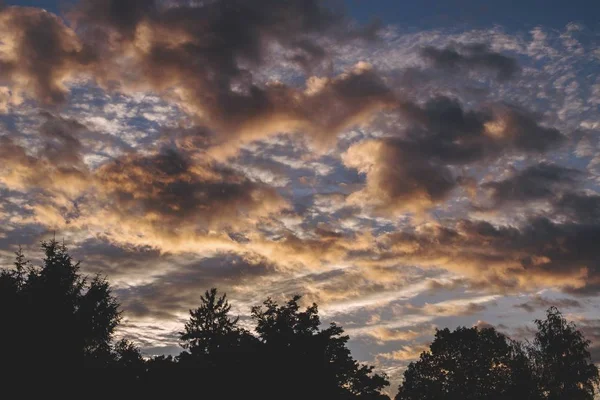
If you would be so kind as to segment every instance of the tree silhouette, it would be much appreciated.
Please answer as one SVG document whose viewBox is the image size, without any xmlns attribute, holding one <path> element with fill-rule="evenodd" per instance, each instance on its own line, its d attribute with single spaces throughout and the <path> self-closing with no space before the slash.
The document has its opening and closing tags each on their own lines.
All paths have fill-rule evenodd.
<svg viewBox="0 0 600 400">
<path fill-rule="evenodd" d="M 69 369 L 69 377 L 82 385 L 93 387 L 96 395 L 112 396 L 115 392 L 132 397 L 158 396 L 171 397 L 186 396 L 196 390 L 204 397 L 230 399 L 245 398 L 303 400 L 307 399 L 340 400 L 361 400 L 389 399 L 380 391 L 389 384 L 385 376 L 374 373 L 374 367 L 359 363 L 352 357 L 344 330 L 334 323 L 322 328 L 317 305 L 301 308 L 299 295 L 280 305 L 270 298 L 250 310 L 254 331 L 242 328 L 239 317 L 231 317 L 231 307 L 225 295 L 212 288 L 200 296 L 200 306 L 190 311 L 190 316 L 179 336 L 183 350 L 178 357 L 162 356 L 145 359 L 138 348 L 128 340 L 112 341 L 121 317 L 118 303 L 107 280 L 99 276 L 89 278 L 81 274 L 79 264 L 72 259 L 65 245 L 52 240 L 41 244 L 44 254 L 42 265 L 36 268 L 26 259 L 21 248 L 16 253 L 14 268 L 0 270 L 0 370 L 26 371 L 28 379 L 41 377 L 60 366 L 59 370 Z M 590 343 L 573 323 L 568 322 L 556 308 L 549 308 L 545 320 L 536 320 L 537 331 L 533 342 L 524 344 L 510 339 L 493 328 L 463 328 L 438 330 L 429 349 L 407 367 L 396 400 L 565 400 L 593 400 L 600 379 L 599 371 L 592 362 L 589 350 Z"/>
<path fill-rule="evenodd" d="M 22 331 L 27 320 L 23 312 L 22 302 L 23 298 L 23 288 L 29 264 L 24 255 L 20 247 L 16 253 L 15 269 L 9 270 L 4 269 L 0 271 L 0 319 L 2 328 L 0 330 L 0 346 L 1 352 L 0 365 L 10 365 L 18 367 L 24 362 L 23 357 L 27 353 L 17 345 L 23 342 Z"/>
<path fill-rule="evenodd" d="M 249 332 L 239 327 L 238 324 L 239 318 L 231 318 L 229 315 L 231 308 L 225 296 L 217 297 L 217 289 L 213 288 L 205 293 L 201 298 L 201 304 L 196 310 L 190 310 L 190 319 L 185 323 L 184 330 L 179 337 L 183 343 L 182 347 L 189 350 L 192 355 L 197 356 L 210 356 L 223 355 L 223 353 L 235 351 L 247 341 L 251 339 Z"/>
<path fill-rule="evenodd" d="M 574 324 L 567 321 L 556 307 L 552 307 L 547 312 L 545 320 L 536 320 L 537 330 L 531 349 L 533 362 L 539 385 L 544 399 L 553 400 L 565 399 L 580 400 L 593 399 L 596 392 L 596 387 L 600 381 L 598 369 L 591 361 L 589 350 L 590 341 L 586 340 L 583 335 Z"/>
<path fill-rule="evenodd" d="M 438 330 L 429 351 L 422 353 L 419 360 L 410 364 L 404 375 L 404 381 L 395 399 L 400 400 L 470 400 L 491 399 L 495 400 L 516 398 L 523 399 L 536 399 L 537 393 L 526 355 L 519 346 L 512 342 L 504 335 L 491 328 L 480 329 L 461 327 L 452 332 L 448 329 Z"/>
<path fill-rule="evenodd" d="M 361 365 L 353 359 L 347 346 L 349 337 L 343 334 L 343 329 L 332 323 L 329 328 L 321 330 L 317 305 L 313 304 L 301 312 L 299 304 L 300 296 L 295 296 L 282 306 L 268 298 L 262 305 L 252 308 L 252 316 L 256 323 L 256 330 L 263 345 L 262 355 L 263 367 L 275 384 L 270 394 L 289 392 L 289 398 L 298 399 L 314 398 L 349 399 L 379 399 L 388 397 L 380 394 L 380 390 L 389 383 L 384 376 L 372 373 L 373 367 Z"/>
<path fill-rule="evenodd" d="M 74 262 L 65 246 L 53 240 L 41 244 L 45 256 L 41 267 L 31 267 L 20 250 L 16 253 L 15 270 L 3 270 L 0 274 L 0 291 L 2 299 L 0 309 L 3 321 L 12 328 L 4 330 L 0 344 L 3 355 L 0 364 L 24 367 L 34 365 L 38 368 L 48 367 L 60 360 L 62 365 L 68 365 L 72 368 L 87 366 L 107 366 L 111 360 L 111 341 L 116 327 L 120 321 L 119 305 L 112 295 L 108 282 L 99 276 L 89 280 L 79 273 L 79 263 Z"/>
<path fill-rule="evenodd" d="M 180 333 L 181 346 L 188 351 L 181 353 L 177 359 L 180 368 L 178 376 L 174 379 L 180 382 L 180 387 L 184 387 L 189 381 L 194 380 L 203 384 L 207 391 L 218 392 L 223 396 L 229 398 L 235 398 L 252 391 L 257 383 L 255 374 L 256 368 L 252 365 L 256 362 L 258 341 L 246 330 L 238 326 L 239 318 L 230 316 L 231 307 L 225 294 L 219 296 L 216 288 L 207 291 L 200 299 L 200 306 L 196 309 L 190 311 L 190 319 L 185 323 L 184 331 Z M 236 381 L 236 385 L 231 385 L 232 381 Z M 187 375 L 187 379 L 182 378 Z"/>
</svg>

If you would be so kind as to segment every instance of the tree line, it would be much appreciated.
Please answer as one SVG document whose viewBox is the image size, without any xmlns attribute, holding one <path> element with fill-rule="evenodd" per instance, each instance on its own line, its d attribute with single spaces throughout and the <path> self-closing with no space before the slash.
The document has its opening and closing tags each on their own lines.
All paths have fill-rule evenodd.
<svg viewBox="0 0 600 400">
<path fill-rule="evenodd" d="M 171 397 L 193 393 L 208 399 L 302 399 L 379 400 L 390 399 L 381 392 L 389 385 L 388 377 L 374 371 L 374 367 L 356 362 L 347 346 L 349 338 L 338 324 L 322 327 L 316 304 L 302 309 L 299 295 L 282 304 L 269 299 L 251 309 L 254 331 L 246 330 L 231 313 L 231 307 L 225 294 L 221 295 L 213 288 L 200 296 L 198 308 L 192 310 L 179 336 L 182 350 L 178 356 L 143 357 L 138 347 L 128 340 L 115 340 L 115 332 L 123 316 L 106 278 L 84 276 L 64 245 L 52 240 L 41 244 L 45 256 L 40 266 L 33 266 L 19 249 L 13 268 L 0 270 L 0 371 L 11 371 L 31 377 L 57 371 L 82 386 L 93 387 L 96 394 L 128 394 L 136 397 L 161 395 Z M 591 360 L 590 343 L 576 326 L 564 318 L 558 309 L 550 308 L 544 320 L 535 320 L 537 330 L 531 342 L 514 341 L 493 328 L 465 328 L 437 330 L 430 348 L 407 367 L 395 400 L 516 400 L 592 400 L 600 381 L 598 370 Z"/>
</svg>

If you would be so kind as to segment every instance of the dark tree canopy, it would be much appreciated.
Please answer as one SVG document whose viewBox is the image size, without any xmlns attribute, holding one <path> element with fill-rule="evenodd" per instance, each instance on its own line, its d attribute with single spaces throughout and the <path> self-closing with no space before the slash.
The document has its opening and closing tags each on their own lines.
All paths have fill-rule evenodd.
<svg viewBox="0 0 600 400">
<path fill-rule="evenodd" d="M 456 399 L 473 400 L 485 399 L 496 400 L 517 398 L 524 399 L 533 399 L 535 392 L 528 371 L 527 359 L 521 349 L 504 335 L 491 328 L 481 329 L 474 328 L 459 328 L 452 332 L 448 329 L 438 330 L 429 351 L 422 353 L 418 361 L 410 364 L 405 374 L 405 379 L 396 398 L 400 400 L 452 400 Z"/>
<path fill-rule="evenodd" d="M 2 329 L 0 341 L 5 347 L 1 363 L 5 365 L 12 365 L 25 367 L 33 365 L 40 367 L 53 364 L 60 359 L 62 365 L 68 365 L 72 368 L 106 365 L 111 361 L 111 340 L 120 319 L 118 304 L 111 292 L 108 282 L 99 276 L 90 279 L 81 275 L 79 271 L 79 263 L 74 262 L 64 245 L 54 240 L 41 243 L 45 256 L 40 267 L 32 267 L 20 250 L 17 252 L 14 270 L 3 270 L 0 274 L 0 314 L 3 321 L 12 322 L 8 324 L 13 329 Z"/>
<path fill-rule="evenodd" d="M 295 387 L 291 398 L 303 399 L 316 397 L 338 399 L 379 399 L 388 397 L 380 394 L 380 390 L 389 384 L 384 376 L 373 373 L 373 367 L 361 365 L 353 359 L 347 346 L 349 338 L 339 326 L 332 324 L 327 329 L 320 329 L 320 322 L 317 305 L 313 304 L 302 311 L 299 304 L 300 296 L 295 296 L 282 306 L 268 298 L 262 305 L 252 308 L 252 316 L 256 323 L 256 331 L 264 348 L 266 369 L 283 390 L 287 387 Z M 305 382 L 310 384 L 302 385 L 297 382 Z M 285 365 L 284 369 L 279 367 Z"/>
<path fill-rule="evenodd" d="M 589 348 L 590 343 L 576 327 L 573 323 L 569 323 L 556 308 L 552 307 L 547 311 L 546 320 L 536 320 L 537 331 L 531 348 L 535 372 L 538 378 L 540 389 L 544 399 L 553 400 L 565 399 L 580 400 L 593 400 L 597 386 L 600 382 L 598 368 L 592 363 Z"/>
<path fill-rule="evenodd" d="M 214 288 L 201 295 L 199 307 L 190 311 L 190 317 L 179 336 L 184 349 L 178 357 L 154 357 L 146 360 L 134 344 L 124 339 L 114 342 L 114 334 L 121 318 L 118 304 L 107 280 L 99 276 L 88 278 L 80 273 L 79 263 L 73 260 L 64 245 L 53 240 L 41 244 L 45 256 L 40 267 L 31 266 L 21 251 L 17 252 L 14 268 L 0 271 L 0 319 L 9 329 L 0 329 L 0 366 L 3 370 L 15 367 L 29 368 L 34 367 L 46 371 L 69 369 L 71 377 L 81 383 L 95 386 L 98 393 L 109 394 L 116 389 L 133 396 L 151 395 L 182 396 L 192 390 L 202 389 L 202 394 L 214 398 L 232 399 L 243 397 L 269 399 L 372 399 L 387 398 L 379 393 L 388 383 L 385 377 L 373 373 L 373 367 L 361 365 L 353 359 L 347 346 L 348 338 L 336 324 L 322 330 L 316 304 L 301 311 L 298 295 L 281 306 L 269 299 L 251 311 L 255 332 L 241 328 L 239 318 L 231 316 L 231 307 L 225 294 L 219 295 Z M 101 376 L 104 383 L 99 386 L 94 384 Z"/>
<path fill-rule="evenodd" d="M 388 384 L 384 377 L 372 373 L 373 368 L 361 365 L 353 359 L 346 345 L 348 340 L 340 327 L 333 325 L 326 329 L 321 329 L 316 304 L 302 310 L 299 304 L 300 296 L 296 296 L 281 306 L 269 298 L 262 305 L 252 308 L 252 318 L 256 327 L 254 335 L 239 326 L 239 318 L 230 316 L 231 307 L 225 295 L 219 296 L 216 289 L 210 289 L 201 298 L 201 305 L 196 309 L 190 311 L 190 317 L 180 337 L 186 350 L 178 358 L 179 364 L 186 368 L 203 369 L 207 387 L 221 386 L 221 394 L 234 398 L 238 396 L 249 396 L 253 398 L 275 399 L 283 396 L 288 399 L 381 399 L 380 390 Z M 227 381 L 235 380 L 235 386 L 223 384 L 223 375 Z"/>
<path fill-rule="evenodd" d="M 573 323 L 569 323 L 556 308 L 548 309 L 546 320 L 536 320 L 537 331 L 533 343 L 522 344 L 511 340 L 494 329 L 459 328 L 452 332 L 447 329 L 438 330 L 429 351 L 422 353 L 419 360 L 410 364 L 404 375 L 404 380 L 396 397 L 397 400 L 512 399 L 567 400 L 593 400 L 599 381 L 598 368 L 592 363 L 588 348 L 590 344 Z"/>
<path fill-rule="evenodd" d="M 190 319 L 185 323 L 184 330 L 180 337 L 182 342 L 182 346 L 195 356 L 215 356 L 234 351 L 243 344 L 245 340 L 250 340 L 250 336 L 248 332 L 238 326 L 239 318 L 233 318 L 229 315 L 231 308 L 226 298 L 225 294 L 218 298 L 217 289 L 213 288 L 200 298 L 201 304 L 196 310 L 190 310 Z"/>
<path fill-rule="evenodd" d="M 66 376 L 100 397 L 112 397 L 116 392 L 129 397 L 178 397 L 196 393 L 203 398 L 235 399 L 244 398 L 300 400 L 378 400 L 389 399 L 380 392 L 389 384 L 385 375 L 375 373 L 374 367 L 359 363 L 352 357 L 344 330 L 335 323 L 323 328 L 316 303 L 303 308 L 298 295 L 281 304 L 269 298 L 251 310 L 250 319 L 242 321 L 231 313 L 232 308 L 225 294 L 220 295 L 215 288 L 204 292 L 197 308 L 193 309 L 179 336 L 183 350 L 177 357 L 165 356 L 144 357 L 136 345 L 125 339 L 115 341 L 115 332 L 121 320 L 119 305 L 106 279 L 99 276 L 90 278 L 81 274 L 79 264 L 72 259 L 64 245 L 53 240 L 41 244 L 44 256 L 41 266 L 32 266 L 21 250 L 17 251 L 13 268 L 0 271 L 0 370 L 19 371 L 16 376 L 39 379 L 60 372 L 58 387 Z M 592 362 L 589 350 L 590 343 L 573 323 L 568 322 L 556 308 L 549 308 L 545 320 L 535 320 L 537 331 L 531 343 L 515 342 L 493 328 L 463 328 L 438 330 L 429 349 L 406 369 L 396 400 L 593 400 L 600 382 L 598 369 Z M 4 373 L 5 382 L 11 382 Z"/>
</svg>

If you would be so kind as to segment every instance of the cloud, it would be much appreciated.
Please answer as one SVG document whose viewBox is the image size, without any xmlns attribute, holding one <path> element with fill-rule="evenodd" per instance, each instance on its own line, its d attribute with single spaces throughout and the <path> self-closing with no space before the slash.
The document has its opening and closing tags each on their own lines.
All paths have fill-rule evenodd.
<svg viewBox="0 0 600 400">
<path fill-rule="evenodd" d="M 485 44 L 477 43 L 475 44 L 457 44 L 448 46 L 444 48 L 438 48 L 431 46 L 424 47 L 421 51 L 421 56 L 435 68 L 445 70 L 454 73 L 475 71 L 484 72 L 490 72 L 496 75 L 496 79 L 503 81 L 513 78 L 521 69 L 515 59 L 493 51 Z"/>
<path fill-rule="evenodd" d="M 490 157 L 496 157 L 506 151 L 544 152 L 560 144 L 565 138 L 558 129 L 543 126 L 535 115 L 519 107 L 502 104 L 495 104 L 475 110 L 464 109 L 458 100 L 442 96 L 429 99 L 423 106 L 406 101 L 399 109 L 399 114 L 413 124 L 407 132 L 391 132 L 396 135 L 403 134 L 409 139 L 416 142 L 424 148 L 423 153 L 431 157 L 436 157 L 443 161 L 454 164 L 464 164 Z"/>
<path fill-rule="evenodd" d="M 94 68 L 95 77 L 104 87 L 127 91 L 155 91 L 175 102 L 183 109 L 219 133 L 221 139 L 242 139 L 249 141 L 283 131 L 291 132 L 306 131 L 316 138 L 333 137 L 343 128 L 361 121 L 372 112 L 390 102 L 390 91 L 379 77 L 362 64 L 334 78 L 310 78 L 305 89 L 287 85 L 279 81 L 261 81 L 256 71 L 277 59 L 305 67 L 307 73 L 317 72 L 318 66 L 332 56 L 332 46 L 326 43 L 343 43 L 358 39 L 373 40 L 375 31 L 369 27 L 364 30 L 351 23 L 340 13 L 315 0 L 276 1 L 272 0 L 250 1 L 225 0 L 197 3 L 174 2 L 169 6 L 156 2 L 97 0 L 86 0 L 75 7 L 69 14 L 86 43 L 93 43 L 100 53 L 102 62 Z M 324 105 L 335 112 L 325 112 Z"/>
<path fill-rule="evenodd" d="M 411 330 L 396 330 L 383 327 L 377 327 L 369 331 L 369 335 L 381 342 L 392 341 L 409 341 L 414 339 L 422 335 L 422 332 L 418 332 Z"/>
<path fill-rule="evenodd" d="M 0 136 L 0 156 L 4 162 L 0 166 L 0 183 L 11 189 L 24 192 L 35 189 L 44 191 L 48 193 L 61 194 L 61 197 L 72 195 L 80 192 L 88 186 L 86 179 L 88 171 L 87 166 L 81 161 L 81 143 L 75 135 L 77 130 L 84 129 L 81 125 L 71 120 L 56 118 L 50 115 L 45 115 L 46 121 L 39 127 L 40 139 L 40 146 L 31 150 L 16 142 L 9 136 Z"/>
<path fill-rule="evenodd" d="M 589 318 L 581 317 L 576 319 L 577 328 L 581 330 L 586 339 L 591 341 L 591 345 L 589 350 L 591 354 L 592 361 L 596 363 L 600 362 L 600 346 L 597 344 L 600 343 L 600 320 Z"/>
<path fill-rule="evenodd" d="M 402 104 L 391 118 L 379 126 L 388 135 L 383 138 L 366 140 L 353 145 L 342 156 L 342 160 L 347 167 L 354 168 L 366 175 L 366 186 L 363 190 L 353 193 L 349 198 L 350 203 L 374 206 L 378 210 L 389 213 L 411 211 L 424 211 L 448 199 L 452 190 L 460 186 L 469 186 L 473 181 L 467 176 L 457 174 L 453 168 L 474 165 L 479 162 L 497 159 L 505 154 L 518 153 L 541 153 L 563 141 L 563 135 L 556 129 L 543 127 L 536 122 L 533 116 L 518 108 L 502 106 L 497 106 L 490 110 L 464 110 L 458 101 L 443 96 L 431 100 L 422 106 L 408 102 Z"/>
<path fill-rule="evenodd" d="M 578 308 L 582 308 L 582 304 L 578 301 L 574 299 L 565 298 L 557 299 L 552 299 L 546 298 L 541 295 L 535 295 L 534 297 L 526 302 L 513 306 L 516 308 L 520 308 L 530 313 L 535 311 L 541 309 L 545 310 L 553 306 L 560 308 L 558 309 Z"/>
<path fill-rule="evenodd" d="M 188 310 L 199 306 L 200 296 L 207 290 L 213 287 L 218 287 L 220 291 L 226 292 L 231 296 L 235 296 L 240 285 L 258 284 L 261 279 L 274 275 L 277 271 L 276 266 L 263 258 L 250 253 L 244 254 L 223 253 L 211 257 L 201 258 L 195 261 L 179 257 L 168 256 L 170 263 L 177 264 L 179 268 L 163 271 L 158 271 L 149 283 L 119 288 L 115 292 L 121 302 L 126 313 L 130 316 L 136 318 L 161 318 L 174 320 L 185 316 Z M 241 311 L 247 316 L 250 308 Z"/>
<path fill-rule="evenodd" d="M 487 197 L 487 204 L 478 204 L 474 207 L 478 210 L 497 210 L 503 206 L 512 205 L 530 205 L 534 202 L 542 202 L 546 205 L 545 209 L 536 211 L 552 218 L 561 218 L 567 221 L 589 223 L 597 223 L 600 219 L 600 197 L 594 192 L 582 189 L 588 176 L 585 172 L 564 166 L 542 162 L 513 173 L 505 179 L 483 183 L 479 185 Z"/>
<path fill-rule="evenodd" d="M 458 316 L 464 316 L 476 314 L 485 311 L 487 308 L 486 304 L 495 300 L 497 297 L 493 296 L 482 296 L 478 298 L 470 299 L 465 299 L 449 300 L 437 303 L 426 303 L 421 306 L 416 306 L 409 304 L 404 307 L 403 312 L 405 314 L 415 314 L 439 317 Z"/>
<path fill-rule="evenodd" d="M 9 104 L 19 104 L 24 96 L 33 98 L 48 106 L 64 102 L 68 93 L 67 84 L 74 79 L 96 60 L 94 54 L 60 18 L 53 14 L 37 8 L 6 7 L 0 10 L 0 60 L 0 87 L 3 85 L 0 98 L 0 108 L 6 109 Z"/>
<path fill-rule="evenodd" d="M 39 154 L 43 155 L 49 162 L 58 165 L 84 166 L 83 158 L 84 148 L 79 136 L 84 132 L 88 130 L 86 126 L 75 120 L 58 116 L 43 111 L 41 115 L 44 120 L 39 129 L 38 132 L 43 141 L 43 148 L 39 150 Z"/>
<path fill-rule="evenodd" d="M 207 241 L 235 244 L 225 233 L 254 226 L 262 219 L 288 208 L 288 204 L 275 189 L 265 184 L 249 180 L 245 175 L 213 162 L 208 156 L 197 153 L 196 146 L 191 153 L 183 147 L 166 147 L 159 143 L 158 148 L 141 153 L 131 151 L 92 169 L 82 160 L 86 149 L 79 137 L 91 137 L 86 127 L 76 121 L 42 113 L 43 122 L 39 126 L 35 137 L 28 142 L 30 150 L 7 136 L 0 138 L 0 155 L 2 159 L 0 183 L 11 190 L 36 194 L 28 208 L 31 213 L 30 222 L 40 223 L 53 229 L 78 229 L 108 231 L 117 242 L 139 245 L 148 244 L 159 247 L 176 247 L 183 237 L 196 237 L 195 243 L 211 235 L 216 236 Z"/>
<path fill-rule="evenodd" d="M 479 330 L 494 328 L 494 326 L 486 321 L 478 320 L 476 324 L 473 326 L 475 327 Z"/>
<path fill-rule="evenodd" d="M 101 193 L 106 196 L 121 219 L 126 220 L 137 219 L 167 231 L 174 232 L 185 227 L 196 227 L 200 231 L 236 226 L 246 219 L 253 219 L 280 210 L 286 206 L 284 201 L 275 190 L 265 185 L 252 182 L 242 175 L 225 168 L 214 168 L 209 164 L 198 163 L 183 153 L 174 149 L 163 149 L 154 154 L 146 156 L 138 155 L 127 156 L 102 166 L 95 173 Z"/>
<path fill-rule="evenodd" d="M 417 345 L 407 345 L 403 346 L 398 350 L 392 352 L 386 353 L 381 353 L 377 355 L 377 358 L 381 358 L 389 360 L 400 361 L 406 362 L 411 361 L 418 359 L 421 354 L 429 350 L 429 345 L 423 344 L 419 344 Z"/>
<path fill-rule="evenodd" d="M 353 331 L 352 335 L 354 338 L 362 336 L 367 336 L 376 340 L 378 344 L 384 345 L 387 342 L 394 342 L 399 341 L 410 342 L 420 337 L 429 336 L 435 331 L 434 326 L 427 324 L 421 324 L 408 329 L 402 329 L 392 328 L 381 325 L 376 325 L 372 327 L 368 327 L 364 328 L 360 331 Z"/>
<path fill-rule="evenodd" d="M 540 153 L 545 152 L 556 147 L 564 142 L 566 138 L 558 129 L 540 124 L 537 117 L 517 107 L 504 105 L 500 105 L 494 109 L 495 119 L 485 124 L 485 130 L 486 134 L 518 150 L 527 152 Z"/>
<path fill-rule="evenodd" d="M 571 219 L 579 221 L 600 221 L 600 196 L 594 193 L 578 192 L 566 192 L 553 201 L 555 210 Z"/>
<path fill-rule="evenodd" d="M 504 180 L 485 183 L 481 187 L 488 192 L 492 202 L 495 207 L 509 203 L 521 203 L 530 201 L 545 200 L 550 201 L 562 193 L 572 190 L 581 183 L 583 176 L 582 172 L 577 170 L 543 162 L 526 168 L 516 172 Z M 565 202 L 576 201 L 571 199 Z"/>
<path fill-rule="evenodd" d="M 556 287 L 568 292 L 579 293 L 596 292 L 600 286 L 600 266 L 595 244 L 600 236 L 600 225 L 594 222 L 554 222 L 544 217 L 532 217 L 518 226 L 497 226 L 485 221 L 458 220 L 454 225 L 425 224 L 411 232 L 397 232 L 383 236 L 379 241 L 378 259 L 382 262 L 408 263 L 424 267 L 446 268 L 469 278 L 475 285 L 494 290 L 513 291 L 519 289 L 547 287 Z"/>
<path fill-rule="evenodd" d="M 71 84 L 88 78 L 108 90 L 127 93 L 154 92 L 173 102 L 196 119 L 197 123 L 208 126 L 217 133 L 215 154 L 229 155 L 237 149 L 230 145 L 236 140 L 240 144 L 281 132 L 305 132 L 319 144 L 331 145 L 337 134 L 347 127 L 367 121 L 370 115 L 394 102 L 393 95 L 382 79 L 365 63 L 360 63 L 335 77 L 327 66 L 335 53 L 335 45 L 358 40 L 375 41 L 378 28 L 374 25 L 360 27 L 341 13 L 317 0 L 276 1 L 272 0 L 251 1 L 223 0 L 197 3 L 145 1 L 86 0 L 78 3 L 67 14 L 69 27 L 60 17 L 40 9 L 19 7 L 6 7 L 0 11 L 3 41 L 0 47 L 0 110 L 7 111 L 10 105 L 22 103 L 24 96 L 48 105 L 64 104 Z M 303 87 L 260 76 L 260 69 L 279 63 L 301 67 L 308 76 Z"/>
<path fill-rule="evenodd" d="M 86 273 L 106 275 L 114 285 L 131 285 L 144 280 L 167 266 L 172 261 L 166 254 L 162 254 L 158 249 L 147 246 L 132 246 L 122 243 L 113 243 L 100 235 L 85 238 L 69 246 L 71 253 L 75 259 L 83 260 L 82 267 Z"/>
<path fill-rule="evenodd" d="M 361 205 L 368 204 L 374 206 L 378 210 L 390 212 L 412 210 L 416 211 L 427 209 L 448 198 L 450 193 L 458 184 L 457 179 L 448 167 L 422 157 L 417 153 L 410 151 L 406 143 L 390 140 L 368 140 L 352 146 L 342 157 L 345 165 L 367 175 L 366 187 L 360 191 L 353 193 L 348 199 L 349 205 Z"/>
</svg>

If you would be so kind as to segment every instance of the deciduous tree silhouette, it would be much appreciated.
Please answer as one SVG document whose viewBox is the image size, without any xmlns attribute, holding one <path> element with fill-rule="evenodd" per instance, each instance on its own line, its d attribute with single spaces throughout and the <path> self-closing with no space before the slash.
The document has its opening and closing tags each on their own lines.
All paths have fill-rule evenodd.
<svg viewBox="0 0 600 400">
<path fill-rule="evenodd" d="M 404 381 L 395 400 L 481 400 L 536 399 L 537 393 L 526 355 L 518 345 L 512 342 L 504 335 L 491 328 L 480 329 L 461 327 L 452 332 L 448 329 L 438 330 L 429 351 L 422 353 L 419 360 L 410 364 L 404 375 Z"/>
<path fill-rule="evenodd" d="M 343 334 L 343 329 L 334 324 L 325 329 L 320 329 L 320 322 L 317 305 L 314 304 L 301 311 L 299 304 L 300 296 L 296 296 L 281 306 L 269 298 L 262 305 L 252 308 L 252 316 L 256 323 L 256 331 L 263 346 L 262 355 L 263 367 L 274 384 L 270 394 L 287 393 L 286 397 L 294 399 L 320 398 L 327 399 L 380 399 L 388 397 L 380 394 L 380 390 L 389 384 L 384 376 L 373 373 L 373 367 L 361 365 L 353 359 L 347 346 L 349 337 Z"/>
<path fill-rule="evenodd" d="M 589 350 L 590 341 L 586 340 L 582 333 L 574 324 L 567 321 L 556 307 L 552 307 L 547 311 L 546 320 L 536 320 L 537 330 L 531 349 L 534 368 L 543 398 L 549 400 L 567 399 L 572 400 L 592 400 L 596 392 L 596 387 L 600 381 L 598 369 L 592 362 Z"/>
</svg>

